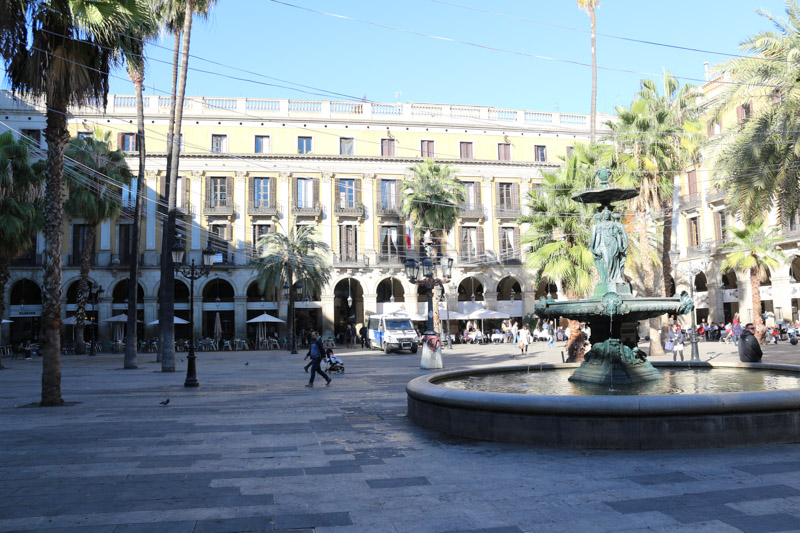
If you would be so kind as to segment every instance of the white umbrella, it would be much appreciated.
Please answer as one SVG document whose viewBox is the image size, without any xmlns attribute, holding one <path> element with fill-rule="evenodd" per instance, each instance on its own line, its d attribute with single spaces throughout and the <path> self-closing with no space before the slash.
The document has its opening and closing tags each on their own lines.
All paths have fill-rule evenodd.
<svg viewBox="0 0 800 533">
<path fill-rule="evenodd" d="M 76 325 L 76 316 L 74 315 L 69 317 L 68 317 L 63 321 L 62 322 L 63 325 Z M 91 324 L 93 323 L 90 319 L 86 318 L 84 320 L 84 324 Z"/>
<path fill-rule="evenodd" d="M 118 314 L 120 315 L 116 315 L 104 320 L 104 322 L 121 323 L 127 323 L 128 318 L 126 314 Z"/>
<path fill-rule="evenodd" d="M 470 318 L 469 315 L 464 314 L 457 311 L 450 310 L 444 309 L 439 309 L 440 320 L 467 320 Z"/>
<path fill-rule="evenodd" d="M 176 316 L 174 316 L 174 324 L 187 324 L 190 322 L 188 321 Z M 159 322 L 159 320 L 155 320 L 155 321 L 148 323 L 148 325 L 157 325 Z"/>
<path fill-rule="evenodd" d="M 509 314 L 501 312 L 483 308 L 474 311 L 469 314 L 469 319 L 481 319 L 481 330 L 485 335 L 484 319 L 506 319 L 511 318 Z"/>
<path fill-rule="evenodd" d="M 265 323 L 269 322 L 280 323 L 284 323 L 286 322 L 269 314 L 265 312 L 265 313 L 247 321 L 249 323 Z"/>
<path fill-rule="evenodd" d="M 13 321 L 5 319 L 2 319 L 2 324 L 11 323 L 13 323 Z"/>
</svg>

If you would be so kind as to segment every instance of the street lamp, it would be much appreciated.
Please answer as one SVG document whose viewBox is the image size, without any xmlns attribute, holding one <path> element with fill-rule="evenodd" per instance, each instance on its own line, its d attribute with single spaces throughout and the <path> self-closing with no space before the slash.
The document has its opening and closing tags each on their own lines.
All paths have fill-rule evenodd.
<svg viewBox="0 0 800 533">
<path fill-rule="evenodd" d="M 426 288 L 427 302 L 428 306 L 427 329 L 423 334 L 438 336 L 433 327 L 433 289 L 437 286 L 442 286 L 450 280 L 452 269 L 453 259 L 449 258 L 441 264 L 442 272 L 442 279 L 435 279 L 435 268 L 430 258 L 426 258 L 420 263 L 413 259 L 406 260 L 405 266 L 406 274 L 411 282 L 418 285 L 422 285 Z M 422 269 L 423 279 L 419 279 L 420 269 L 420 265 Z"/>
<path fill-rule="evenodd" d="M 691 319 L 692 331 L 690 339 L 691 345 L 691 362 L 700 362 L 696 320 L 696 311 L 697 307 L 694 301 L 694 291 L 695 277 L 708 267 L 707 251 L 705 256 L 701 261 L 699 267 L 695 267 L 691 263 L 686 267 L 682 269 L 677 266 L 678 261 L 680 254 L 679 250 L 674 249 L 669 252 L 670 259 L 675 267 L 676 273 L 681 273 L 689 276 L 690 292 L 690 296 L 693 302 L 693 307 L 691 315 Z"/>
<path fill-rule="evenodd" d="M 101 286 L 99 286 L 93 290 L 91 281 L 89 281 L 86 290 L 87 302 L 92 305 L 92 312 L 96 314 L 96 306 L 104 291 Z M 92 329 L 93 333 L 92 343 L 90 343 L 89 356 L 96 356 L 97 352 L 96 342 L 97 343 L 97 318 L 95 315 L 94 325 Z"/>
<path fill-rule="evenodd" d="M 193 258 L 189 266 L 181 266 L 184 258 L 185 250 L 180 241 L 176 241 L 171 250 L 174 269 L 176 274 L 180 274 L 190 281 L 190 328 L 191 334 L 187 359 L 187 373 L 184 385 L 187 387 L 197 387 L 199 384 L 196 375 L 195 337 L 194 320 L 194 281 L 208 275 L 213 264 L 216 253 L 209 242 L 207 246 L 202 252 L 203 262 L 203 266 L 196 266 Z"/>
</svg>

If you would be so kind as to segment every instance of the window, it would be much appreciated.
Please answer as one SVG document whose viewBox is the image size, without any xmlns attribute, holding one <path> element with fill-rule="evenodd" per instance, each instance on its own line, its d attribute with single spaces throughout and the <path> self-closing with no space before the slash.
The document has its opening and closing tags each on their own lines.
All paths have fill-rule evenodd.
<svg viewBox="0 0 800 533">
<path fill-rule="evenodd" d="M 120 264 L 130 264 L 132 254 L 131 253 L 131 232 L 132 224 L 118 224 L 118 255 Z"/>
<path fill-rule="evenodd" d="M 752 102 L 747 102 L 737 107 L 736 112 L 737 110 L 737 122 L 740 124 L 749 119 L 752 114 Z"/>
<path fill-rule="evenodd" d="M 467 260 L 475 260 L 479 258 L 482 243 L 479 240 L 479 231 L 483 228 L 473 227 L 461 227 L 461 258 Z"/>
<path fill-rule="evenodd" d="M 381 207 L 390 208 L 398 207 L 398 180 L 381 180 Z"/>
<path fill-rule="evenodd" d="M 567 146 L 566 149 L 566 154 L 567 160 L 571 159 L 573 155 L 574 149 L 574 147 L 572 146 Z"/>
<path fill-rule="evenodd" d="M 188 198 L 185 198 L 185 191 L 187 180 L 186 176 L 181 176 L 179 175 L 176 180 L 176 208 L 179 210 L 188 205 Z"/>
<path fill-rule="evenodd" d="M 270 178 L 253 178 L 253 206 L 257 208 L 262 207 L 271 207 L 270 188 Z"/>
<path fill-rule="evenodd" d="M 519 229 L 512 227 L 501 227 L 499 230 L 500 252 L 500 260 L 504 263 L 518 262 L 520 258 L 519 243 Z"/>
<path fill-rule="evenodd" d="M 688 195 L 692 196 L 698 194 L 697 183 L 696 170 L 692 170 L 687 172 Z"/>
<path fill-rule="evenodd" d="M 83 224 L 73 224 L 71 259 L 70 264 L 73 265 L 79 265 L 82 256 L 87 243 L 89 229 L 89 225 Z"/>
<path fill-rule="evenodd" d="M 255 138 L 255 153 L 270 153 L 270 137 L 268 136 L 257 135 Z"/>
<path fill-rule="evenodd" d="M 297 178 L 297 191 L 296 206 L 300 208 L 311 208 L 315 206 L 314 187 L 314 180 L 310 178 Z"/>
<path fill-rule="evenodd" d="M 227 186 L 227 177 L 212 177 L 210 183 L 211 190 L 210 191 L 210 207 L 228 207 Z"/>
<path fill-rule="evenodd" d="M 227 153 L 227 135 L 211 135 L 211 151 L 214 153 Z"/>
<path fill-rule="evenodd" d="M 380 230 L 380 253 L 383 259 L 398 258 L 403 255 L 404 243 L 403 232 L 402 227 L 396 226 L 382 226 Z"/>
<path fill-rule="evenodd" d="M 699 217 L 693 217 L 688 219 L 687 218 L 688 238 L 688 245 L 691 247 L 696 247 L 700 245 L 700 240 Z"/>
<path fill-rule="evenodd" d="M 543 162 L 547 161 L 546 146 L 542 145 L 534 145 L 534 151 L 535 161 L 539 162 Z"/>
<path fill-rule="evenodd" d="M 421 143 L 421 157 L 426 158 L 434 158 L 434 141 L 430 140 L 422 140 Z"/>
<path fill-rule="evenodd" d="M 389 138 L 381 139 L 381 156 L 391 157 L 395 155 L 395 139 Z"/>
<path fill-rule="evenodd" d="M 351 208 L 355 207 L 356 200 L 355 181 L 354 179 L 338 179 L 337 201 L 340 208 Z"/>
<path fill-rule="evenodd" d="M 515 204 L 513 194 L 513 183 L 498 183 L 498 204 L 502 206 L 510 206 Z"/>
<path fill-rule="evenodd" d="M 722 127 L 722 122 L 721 117 L 717 119 L 713 120 L 707 122 L 707 135 L 709 139 L 721 133 Z"/>
<path fill-rule="evenodd" d="M 498 160 L 503 161 L 511 161 L 511 143 L 498 143 Z"/>
<path fill-rule="evenodd" d="M 357 242 L 357 234 L 358 226 L 354 225 L 341 225 L 339 228 L 339 233 L 340 259 L 344 262 L 351 262 L 357 260 L 357 251 L 358 247 Z"/>
<path fill-rule="evenodd" d="M 460 159 L 473 159 L 473 142 L 460 142 Z"/>
<path fill-rule="evenodd" d="M 217 252 L 214 262 L 217 263 L 228 263 L 228 252 L 229 228 L 229 224 L 212 224 L 208 226 L 209 234 L 208 241 L 211 246 L 211 248 Z"/>
<path fill-rule="evenodd" d="M 341 137 L 340 140 L 340 155 L 354 155 L 354 138 L 349 138 Z"/>
<path fill-rule="evenodd" d="M 307 154 L 311 153 L 312 147 L 311 143 L 313 139 L 310 137 L 298 137 L 298 145 L 297 154 Z"/>
<path fill-rule="evenodd" d="M 32 146 L 38 147 L 40 146 L 41 138 L 41 130 L 35 129 L 22 129 L 21 132 L 23 138 L 26 139 L 34 145 Z"/>
<path fill-rule="evenodd" d="M 124 151 L 137 151 L 136 134 L 134 133 L 121 133 L 120 136 L 119 147 Z"/>
<path fill-rule="evenodd" d="M 721 210 L 714 213 L 715 227 L 715 238 L 718 243 L 722 243 L 728 239 L 728 218 L 726 210 Z"/>
<path fill-rule="evenodd" d="M 265 235 L 272 231 L 271 225 L 267 224 L 254 224 L 252 227 L 252 241 L 255 252 L 259 254 L 263 251 L 263 247 L 259 243 L 260 238 Z"/>
<path fill-rule="evenodd" d="M 464 182 L 465 202 L 465 207 L 471 209 L 481 208 L 480 182 Z"/>
</svg>

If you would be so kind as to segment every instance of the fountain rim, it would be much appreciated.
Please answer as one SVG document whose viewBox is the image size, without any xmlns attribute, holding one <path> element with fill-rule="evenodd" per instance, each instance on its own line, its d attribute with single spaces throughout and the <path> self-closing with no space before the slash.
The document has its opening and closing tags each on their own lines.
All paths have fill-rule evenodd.
<svg viewBox="0 0 800 533">
<path fill-rule="evenodd" d="M 436 383 L 443 380 L 478 374 L 509 373 L 537 367 L 548 370 L 579 367 L 581 363 L 562 363 L 556 364 L 493 366 L 438 372 L 413 379 L 405 386 L 408 396 L 417 400 L 451 407 L 496 412 L 563 416 L 600 417 L 616 416 L 625 417 L 644 417 L 654 415 L 681 415 L 726 414 L 796 409 L 800 402 L 800 388 L 768 391 L 731 392 L 710 394 L 654 395 L 641 396 L 633 395 L 606 396 L 592 395 L 571 396 L 563 395 L 533 395 L 451 389 Z M 717 368 L 740 368 L 761 371 L 777 370 L 800 373 L 800 366 L 764 363 L 710 362 L 681 362 L 661 361 L 651 363 L 656 367 Z"/>
</svg>

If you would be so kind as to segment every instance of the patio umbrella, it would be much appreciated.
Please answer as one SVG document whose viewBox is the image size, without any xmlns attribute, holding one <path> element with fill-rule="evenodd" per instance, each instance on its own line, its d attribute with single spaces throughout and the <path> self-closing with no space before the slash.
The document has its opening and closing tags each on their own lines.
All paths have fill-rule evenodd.
<svg viewBox="0 0 800 533">
<path fill-rule="evenodd" d="M 63 325 L 72 325 L 72 326 L 76 325 L 76 316 L 72 316 L 68 317 L 64 320 L 62 322 Z M 84 324 L 91 324 L 94 322 L 93 321 L 87 318 L 84 319 Z"/>
<path fill-rule="evenodd" d="M 265 323 L 269 322 L 280 323 L 284 323 L 286 322 L 269 314 L 265 312 L 265 313 L 247 321 L 249 323 Z M 216 315 L 219 316 L 219 314 Z"/>
<path fill-rule="evenodd" d="M 468 315 L 469 319 L 481 319 L 481 330 L 485 335 L 484 326 L 484 319 L 506 319 L 511 318 L 509 314 L 484 308 L 474 311 Z"/>
<path fill-rule="evenodd" d="M 13 323 L 13 321 L 5 319 L 2 319 L 2 324 L 11 323 Z"/>
<path fill-rule="evenodd" d="M 190 322 L 179 317 L 175 316 L 174 319 L 174 324 L 187 324 Z M 147 324 L 150 325 L 157 325 L 160 321 L 156 320 L 149 323 Z"/>
<path fill-rule="evenodd" d="M 127 314 L 118 314 L 120 315 L 116 315 L 104 320 L 104 322 L 119 323 L 127 323 L 127 318 L 128 320 Z"/>
<path fill-rule="evenodd" d="M 221 320 L 219 312 L 217 312 L 215 318 L 214 333 L 214 337 L 217 341 L 218 340 L 222 338 L 222 329 Z"/>
</svg>

